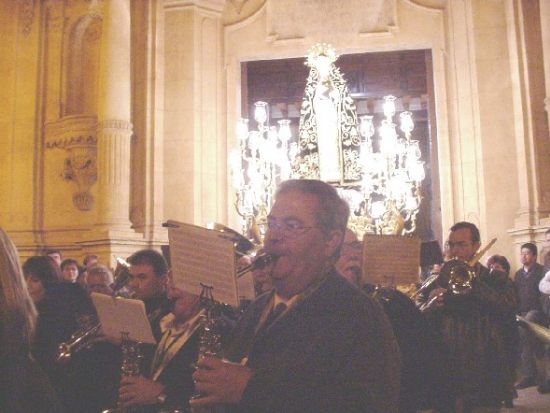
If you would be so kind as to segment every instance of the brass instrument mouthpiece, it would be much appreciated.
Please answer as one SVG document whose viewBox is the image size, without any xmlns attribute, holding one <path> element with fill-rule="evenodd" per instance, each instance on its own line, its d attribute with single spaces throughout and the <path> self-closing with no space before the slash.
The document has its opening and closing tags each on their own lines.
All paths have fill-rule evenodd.
<svg viewBox="0 0 550 413">
<path fill-rule="evenodd" d="M 255 257 L 257 258 L 250 264 L 245 266 L 237 271 L 237 278 L 239 278 L 248 272 L 253 271 L 258 269 L 262 269 L 274 261 L 276 257 L 274 255 L 263 253 Z"/>
</svg>

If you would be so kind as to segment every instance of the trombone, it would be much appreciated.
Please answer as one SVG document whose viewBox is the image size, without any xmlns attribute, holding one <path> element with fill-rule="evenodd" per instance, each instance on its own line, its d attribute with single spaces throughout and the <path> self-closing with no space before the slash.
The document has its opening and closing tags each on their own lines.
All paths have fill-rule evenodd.
<svg viewBox="0 0 550 413">
<path fill-rule="evenodd" d="M 468 262 L 455 257 L 445 262 L 439 274 L 435 274 L 427 278 L 424 282 L 410 298 L 414 300 L 418 295 L 426 290 L 441 279 L 448 280 L 448 288 L 452 295 L 463 295 L 467 294 L 471 291 L 473 279 L 477 276 L 475 266 L 479 260 L 496 242 L 498 238 L 493 238 L 486 246 L 478 251 Z M 420 307 L 421 311 L 429 307 L 439 296 L 435 296 Z"/>
</svg>

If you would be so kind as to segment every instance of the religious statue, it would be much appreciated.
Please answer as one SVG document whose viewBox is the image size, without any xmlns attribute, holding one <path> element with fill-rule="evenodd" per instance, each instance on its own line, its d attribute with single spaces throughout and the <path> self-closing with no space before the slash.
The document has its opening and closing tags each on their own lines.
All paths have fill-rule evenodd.
<svg viewBox="0 0 550 413">
<path fill-rule="evenodd" d="M 317 44 L 311 48 L 308 54 L 306 63 L 311 69 L 308 78 L 302 105 L 299 134 L 299 141 L 300 153 L 298 162 L 299 166 L 298 175 L 310 178 L 320 179 L 326 182 L 342 185 L 356 184 L 361 178 L 361 167 L 359 161 L 361 138 L 357 128 L 357 118 L 354 101 L 349 94 L 344 78 L 334 63 L 338 57 L 334 49 L 326 44 Z"/>
</svg>

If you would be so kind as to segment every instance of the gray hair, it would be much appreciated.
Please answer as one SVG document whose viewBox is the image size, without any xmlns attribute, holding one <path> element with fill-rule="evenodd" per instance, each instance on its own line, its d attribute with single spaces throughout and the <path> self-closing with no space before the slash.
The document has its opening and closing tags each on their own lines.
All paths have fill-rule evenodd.
<svg viewBox="0 0 550 413">
<path fill-rule="evenodd" d="M 107 285 L 111 285 L 113 282 L 113 275 L 110 269 L 108 268 L 104 265 L 100 264 L 97 264 L 93 266 L 88 270 L 87 271 L 86 278 L 87 278 L 92 275 L 103 276 L 105 280 Z"/>
</svg>

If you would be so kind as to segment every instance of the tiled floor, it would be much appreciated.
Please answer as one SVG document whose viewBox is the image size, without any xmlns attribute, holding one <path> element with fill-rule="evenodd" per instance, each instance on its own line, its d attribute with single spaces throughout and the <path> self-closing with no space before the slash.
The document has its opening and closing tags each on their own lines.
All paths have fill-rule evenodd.
<svg viewBox="0 0 550 413">
<path fill-rule="evenodd" d="M 502 412 L 517 413 L 550 413 L 550 394 L 539 394 L 536 387 L 532 387 L 518 391 L 518 398 L 514 400 L 514 409 L 502 409 Z"/>
</svg>

